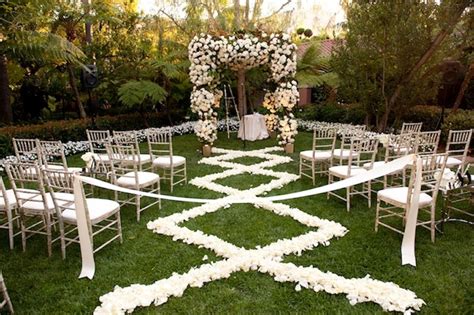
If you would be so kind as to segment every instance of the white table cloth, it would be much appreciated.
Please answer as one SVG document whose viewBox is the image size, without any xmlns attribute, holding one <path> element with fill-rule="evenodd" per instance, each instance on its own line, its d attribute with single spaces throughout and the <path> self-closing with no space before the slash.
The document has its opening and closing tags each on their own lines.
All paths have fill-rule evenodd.
<svg viewBox="0 0 474 315">
<path fill-rule="evenodd" d="M 258 113 L 249 115 L 245 115 L 243 121 L 241 121 L 238 133 L 238 138 L 252 141 L 264 139 L 270 137 L 265 123 L 265 117 Z"/>
</svg>

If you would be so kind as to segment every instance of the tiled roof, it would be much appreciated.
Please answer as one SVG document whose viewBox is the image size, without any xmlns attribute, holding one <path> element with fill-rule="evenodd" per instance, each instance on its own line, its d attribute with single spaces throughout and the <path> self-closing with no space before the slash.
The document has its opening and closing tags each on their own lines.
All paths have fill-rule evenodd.
<svg viewBox="0 0 474 315">
<path fill-rule="evenodd" d="M 329 57 L 337 45 L 338 44 L 337 40 L 333 39 L 326 39 L 318 42 L 320 48 L 320 52 L 322 56 Z M 299 44 L 297 48 L 297 58 L 300 59 L 305 54 L 307 50 L 313 43 L 314 42 L 304 42 L 300 44 Z"/>
</svg>

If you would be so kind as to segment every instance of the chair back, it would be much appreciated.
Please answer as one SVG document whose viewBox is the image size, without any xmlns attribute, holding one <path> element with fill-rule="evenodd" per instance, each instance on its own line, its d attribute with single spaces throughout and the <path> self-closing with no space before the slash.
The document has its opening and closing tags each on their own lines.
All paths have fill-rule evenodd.
<svg viewBox="0 0 474 315">
<path fill-rule="evenodd" d="M 473 129 L 468 130 L 450 130 L 448 136 L 446 151 L 449 157 L 456 158 L 462 161 L 461 165 L 463 169 L 466 162 L 467 156 L 472 136 Z"/>
<path fill-rule="evenodd" d="M 0 270 L 0 296 L 1 294 L 3 300 L 0 303 L 0 310 L 4 308 L 6 305 L 7 310 L 12 314 L 14 313 L 14 310 L 10 299 L 8 293 L 7 288 L 4 281 L 2 274 Z"/>
<path fill-rule="evenodd" d="M 138 183 L 139 159 L 139 155 L 137 151 L 133 145 L 112 144 L 106 146 L 109 157 L 111 172 L 112 170 L 112 181 L 116 181 L 119 177 L 123 176 L 128 173 L 133 172 L 137 183 Z"/>
<path fill-rule="evenodd" d="M 56 166 L 66 170 L 68 169 L 68 167 L 63 145 L 61 141 L 47 141 L 37 140 L 37 145 L 39 149 L 40 157 L 40 161 L 42 165 L 46 168 L 50 168 Z"/>
<path fill-rule="evenodd" d="M 31 163 L 22 162 L 18 163 L 7 163 L 5 169 L 15 195 L 19 208 L 22 209 L 22 205 L 27 202 L 36 203 L 41 204 L 41 209 L 48 209 L 47 199 L 44 182 L 41 173 L 41 169 L 37 162 Z"/>
<path fill-rule="evenodd" d="M 432 199 L 432 205 L 436 205 L 436 200 L 442 177 L 438 174 L 443 174 L 448 156 L 447 156 L 446 152 L 442 154 L 437 154 L 423 155 L 419 156 L 422 160 L 422 181 L 421 179 L 422 187 L 421 192 L 423 192 L 431 195 Z"/>
<path fill-rule="evenodd" d="M 315 151 L 328 151 L 333 152 L 336 144 L 337 129 L 328 127 L 329 128 L 315 128 L 313 132 L 313 142 L 312 147 L 313 155 Z"/>
<path fill-rule="evenodd" d="M 109 130 L 86 130 L 86 132 L 90 148 L 90 152 L 95 153 L 105 153 L 106 155 L 106 150 L 105 145 L 111 143 L 111 135 Z"/>
<path fill-rule="evenodd" d="M 424 155 L 429 154 L 436 154 L 437 152 L 439 142 L 440 138 L 441 130 L 437 130 L 439 131 L 427 131 L 418 133 L 418 144 L 417 153 Z"/>
<path fill-rule="evenodd" d="M 411 133 L 416 133 L 420 132 L 423 124 L 422 122 L 418 123 L 403 123 L 402 126 L 400 133 L 400 134 Z"/>
<path fill-rule="evenodd" d="M 166 130 L 148 129 L 146 132 L 148 146 L 150 154 L 153 159 L 162 156 L 170 157 L 170 164 L 172 164 L 173 155 L 172 138 L 171 129 Z"/>
<path fill-rule="evenodd" d="M 350 151 L 351 151 L 349 157 L 348 166 L 355 166 L 362 167 L 369 162 L 370 168 L 371 169 L 375 160 L 376 155 L 378 150 L 378 146 L 379 140 L 375 138 L 372 139 L 368 138 L 354 138 L 351 140 Z"/>
<path fill-rule="evenodd" d="M 352 139 L 362 139 L 364 134 L 365 134 L 365 126 L 360 125 L 362 126 L 351 126 L 341 131 L 340 132 L 341 137 L 339 159 L 338 165 L 344 165 L 348 160 L 344 158 L 344 157 L 351 148 Z"/>
<path fill-rule="evenodd" d="M 10 206 L 9 199 L 7 194 L 7 190 L 4 183 L 3 179 L 0 175 L 0 198 L 3 199 L 4 208 L 0 207 L 0 212 L 6 211 L 4 212 L 10 211 Z"/>
<path fill-rule="evenodd" d="M 386 147 L 385 162 L 389 162 L 396 159 L 407 155 L 413 153 L 417 153 L 418 147 L 418 137 L 416 133 L 407 132 L 403 134 L 397 135 L 389 135 L 389 141 L 390 145 Z"/>
<path fill-rule="evenodd" d="M 44 169 L 42 172 L 43 178 L 49 193 L 51 194 L 54 205 L 58 219 L 61 221 L 62 219 L 61 213 L 66 210 L 70 209 L 75 211 L 75 201 L 71 199 L 70 194 L 74 194 L 74 172 L 70 172 L 63 170 L 48 169 Z M 84 202 L 86 217 L 88 224 L 90 224 L 89 213 L 87 206 L 87 202 Z M 85 196 L 82 188 L 82 197 L 85 201 Z"/>
<path fill-rule="evenodd" d="M 37 139 L 19 139 L 13 138 L 12 141 L 15 154 L 16 157 L 19 162 L 23 160 L 37 160 L 39 154 L 37 146 L 38 144 L 36 140 Z"/>
</svg>

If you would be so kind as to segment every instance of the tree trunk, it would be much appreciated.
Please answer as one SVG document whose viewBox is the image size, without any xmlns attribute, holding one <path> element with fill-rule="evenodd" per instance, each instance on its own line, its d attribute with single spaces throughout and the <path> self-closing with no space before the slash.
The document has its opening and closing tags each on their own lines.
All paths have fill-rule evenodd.
<svg viewBox="0 0 474 315">
<path fill-rule="evenodd" d="M 90 22 L 91 21 L 88 21 L 90 11 L 89 6 L 89 0 L 82 0 L 82 3 L 85 8 L 86 21 L 85 26 L 85 39 L 87 44 L 91 44 L 92 40 L 92 26 Z"/>
<path fill-rule="evenodd" d="M 472 78 L 474 75 L 474 63 L 471 63 L 462 83 L 456 99 L 451 112 L 449 113 L 455 113 L 459 107 L 466 91 Z"/>
<path fill-rule="evenodd" d="M 240 68 L 237 72 L 237 85 L 238 105 L 239 112 L 241 119 L 247 112 L 247 105 L 245 87 L 245 70 Z"/>
<path fill-rule="evenodd" d="M 80 118 L 84 119 L 88 117 L 87 116 L 85 110 L 81 101 L 79 92 L 72 67 L 72 65 L 68 62 L 66 66 L 68 72 L 69 80 L 70 85 L 73 92 L 77 109 L 78 109 Z"/>
<path fill-rule="evenodd" d="M 238 0 L 234 0 L 234 24 L 235 30 L 240 30 L 241 26 L 241 14 L 240 1 Z"/>
<path fill-rule="evenodd" d="M 378 126 L 378 131 L 383 131 L 386 127 L 388 121 L 388 117 L 394 106 L 403 88 L 413 79 L 416 74 L 420 69 L 431 57 L 439 47 L 447 36 L 451 33 L 454 27 L 458 22 L 469 3 L 469 1 L 460 1 L 452 6 L 456 8 L 452 14 L 452 18 L 451 23 L 447 23 L 445 27 L 440 30 L 440 31 L 426 51 L 420 58 L 418 61 L 410 70 L 405 76 L 401 78 L 389 100 L 388 105 L 384 114 Z"/>
<path fill-rule="evenodd" d="M 8 62 L 6 56 L 0 56 L 0 122 L 6 124 L 10 124 L 13 120 L 12 109 L 10 105 L 10 97 L 9 82 L 7 64 Z"/>
</svg>

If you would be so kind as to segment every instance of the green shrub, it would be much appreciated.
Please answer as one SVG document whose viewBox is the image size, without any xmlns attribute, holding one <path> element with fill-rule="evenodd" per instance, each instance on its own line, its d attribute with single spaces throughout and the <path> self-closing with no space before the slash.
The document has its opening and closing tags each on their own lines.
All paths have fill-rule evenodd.
<svg viewBox="0 0 474 315">
<path fill-rule="evenodd" d="M 363 108 L 358 104 L 343 104 L 327 103 L 325 104 L 310 104 L 298 109 L 296 112 L 296 117 L 306 120 L 311 120 L 331 122 L 338 122 L 345 123 L 360 124 L 364 123 L 365 116 L 365 112 Z"/>
<path fill-rule="evenodd" d="M 436 130 L 441 116 L 441 107 L 437 106 L 425 105 L 417 105 L 404 112 L 402 116 L 401 122 L 395 123 L 394 128 L 398 131 L 401 127 L 402 122 L 422 122 L 423 124 L 422 130 L 427 131 L 432 130 Z M 445 114 L 449 112 L 448 108 L 445 112 Z"/>
<path fill-rule="evenodd" d="M 474 110 L 459 110 L 452 114 L 448 115 L 444 121 L 442 128 L 442 138 L 444 143 L 448 137 L 449 130 L 463 130 L 474 129 Z M 474 142 L 473 138 L 471 142 L 471 147 Z"/>
<path fill-rule="evenodd" d="M 0 158 L 13 153 L 11 138 L 37 138 L 43 140 L 61 140 L 62 142 L 86 140 L 86 129 L 132 130 L 169 125 L 168 117 L 162 113 L 148 113 L 145 120 L 143 116 L 137 113 L 123 115 L 98 117 L 96 121 L 96 126 L 93 126 L 91 119 L 84 119 L 53 121 L 49 121 L 41 124 L 18 126 L 11 126 L 0 128 Z"/>
</svg>

